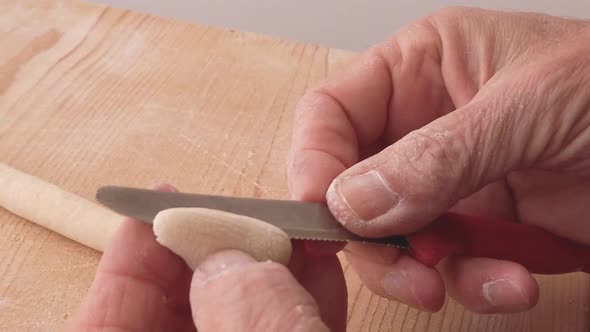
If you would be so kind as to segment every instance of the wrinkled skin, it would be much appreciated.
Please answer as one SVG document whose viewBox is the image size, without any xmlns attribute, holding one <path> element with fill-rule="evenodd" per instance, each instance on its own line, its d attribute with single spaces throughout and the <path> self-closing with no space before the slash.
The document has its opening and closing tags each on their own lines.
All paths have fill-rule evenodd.
<svg viewBox="0 0 590 332">
<path fill-rule="evenodd" d="M 245 253 L 233 251 L 224 251 L 214 254 L 201 263 L 195 272 L 191 271 L 182 259 L 157 242 L 150 226 L 140 221 L 127 218 L 116 233 L 111 243 L 105 251 L 97 270 L 95 278 L 82 304 L 69 326 L 70 331 L 124 331 L 128 332 L 167 331 L 239 331 L 345 331 L 346 289 L 341 267 L 334 253 L 341 248 L 323 247 L 321 255 L 313 254 L 300 242 L 293 243 L 293 254 L 288 268 L 277 263 L 256 261 Z M 151 188 L 162 191 L 175 191 L 170 185 L 158 185 Z"/>
<path fill-rule="evenodd" d="M 589 200 L 590 194 L 590 23 L 534 14 L 512 14 L 464 8 L 451 8 L 436 13 L 402 29 L 392 39 L 369 50 L 344 70 L 305 95 L 297 106 L 297 118 L 289 167 L 290 188 L 295 198 L 306 200 L 326 199 L 334 214 L 352 231 L 367 236 L 403 234 L 419 229 L 447 210 L 485 216 L 538 225 L 556 234 L 590 245 Z M 435 311 L 441 308 L 446 292 L 469 309 L 480 312 L 512 312 L 532 308 L 538 299 L 538 286 L 532 276 L 519 264 L 488 259 L 454 257 L 432 270 L 398 251 L 355 244 L 346 248 L 347 257 L 366 285 L 379 295 L 405 302 L 422 310 Z M 376 217 L 376 202 L 390 195 L 397 206 Z M 351 186 L 352 175 L 378 174 L 363 187 Z M 376 189 L 376 182 L 386 185 Z"/>
<path fill-rule="evenodd" d="M 402 234 L 419 229 L 444 211 L 451 210 L 533 224 L 570 239 L 590 244 L 589 204 L 590 184 L 590 23 L 533 14 L 512 14 L 453 7 L 436 13 L 404 28 L 387 41 L 367 51 L 345 69 L 305 95 L 299 103 L 288 172 L 291 193 L 294 199 L 318 201 L 326 199 L 333 212 L 351 231 L 370 236 Z M 136 331 L 201 331 L 327 331 L 345 331 L 346 291 L 342 270 L 334 253 L 342 248 L 297 242 L 289 269 L 273 263 L 257 262 L 244 253 L 229 251 L 217 253 L 203 262 L 193 274 L 179 257 L 157 244 L 149 227 L 137 221 L 126 220 L 100 262 L 95 280 L 72 323 L 73 330 Z M 343 251 L 368 288 L 385 297 L 395 299 L 425 311 L 440 310 L 446 293 L 476 312 L 517 312 L 535 306 L 539 290 L 534 278 L 517 263 L 480 258 L 452 257 L 433 270 L 394 249 L 350 244 Z M 349 180 L 360 174 L 379 174 L 361 187 L 351 185 Z M 368 209 L 385 197 L 395 197 L 394 207 L 386 210 Z M 172 190 L 168 185 L 157 189 Z"/>
</svg>

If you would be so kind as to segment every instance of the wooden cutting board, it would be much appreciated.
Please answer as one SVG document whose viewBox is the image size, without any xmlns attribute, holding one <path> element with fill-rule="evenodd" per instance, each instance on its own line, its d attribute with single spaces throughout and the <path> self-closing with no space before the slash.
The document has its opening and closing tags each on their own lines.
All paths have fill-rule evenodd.
<svg viewBox="0 0 590 332">
<path fill-rule="evenodd" d="M 278 198 L 288 198 L 285 177 L 285 160 L 289 147 L 294 105 L 304 91 L 347 62 L 354 55 L 346 52 L 240 32 L 189 24 L 76 1 L 40 0 L 0 0 L 0 161 L 90 199 L 98 186 L 106 184 L 146 186 L 159 180 L 177 185 L 181 190 L 216 194 Z M 0 209 L 0 331 L 60 331 L 71 317 L 91 282 L 100 254 L 39 227 Z M 590 280 L 586 275 L 574 274 L 557 277 L 539 277 L 542 293 L 539 305 L 527 313 L 508 315 L 474 315 L 450 300 L 438 314 L 421 313 L 401 304 L 371 295 L 344 261 L 349 287 L 349 331 L 588 331 Z"/>
</svg>

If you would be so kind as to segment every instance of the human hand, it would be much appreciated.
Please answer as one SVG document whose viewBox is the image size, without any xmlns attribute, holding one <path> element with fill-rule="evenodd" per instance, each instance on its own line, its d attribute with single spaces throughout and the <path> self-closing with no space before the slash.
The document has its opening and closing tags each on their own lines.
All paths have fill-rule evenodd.
<svg viewBox="0 0 590 332">
<path fill-rule="evenodd" d="M 418 230 L 447 210 L 534 224 L 558 235 L 590 245 L 590 223 L 584 221 L 590 212 L 590 92 L 590 23 L 535 14 L 508 13 L 462 8 L 453 8 L 438 12 L 404 28 L 390 40 L 367 51 L 345 70 L 305 95 L 297 106 L 297 115 L 288 172 L 291 195 L 300 200 L 326 200 L 333 213 L 348 229 L 365 236 L 382 236 L 407 233 Z M 538 284 L 525 268 L 516 263 L 475 257 L 450 257 L 433 270 L 395 249 L 350 243 L 345 250 L 347 258 L 367 286 L 379 295 L 404 302 L 421 310 L 436 311 L 444 304 L 445 292 L 470 309 L 479 312 L 513 312 L 531 308 L 538 300 Z"/>
<path fill-rule="evenodd" d="M 183 260 L 157 242 L 150 226 L 140 221 L 127 218 L 117 232 L 110 246 L 105 250 L 92 284 L 70 327 L 72 331 L 197 331 L 293 331 L 298 329 L 304 331 L 344 331 L 346 315 L 346 289 L 342 270 L 335 253 L 340 248 L 322 248 L 322 254 L 310 253 L 302 243 L 294 243 L 291 261 L 288 268 L 276 263 L 256 261 L 245 253 L 234 251 L 225 251 L 214 254 L 201 263 L 193 274 Z M 163 191 L 174 191 L 173 187 L 163 185 L 152 188 Z"/>
</svg>

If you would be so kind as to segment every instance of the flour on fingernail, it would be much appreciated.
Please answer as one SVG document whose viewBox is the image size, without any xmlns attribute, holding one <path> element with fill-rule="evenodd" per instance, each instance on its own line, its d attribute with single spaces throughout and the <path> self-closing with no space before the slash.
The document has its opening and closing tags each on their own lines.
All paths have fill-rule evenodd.
<svg viewBox="0 0 590 332">
<path fill-rule="evenodd" d="M 343 196 L 339 193 L 337 188 L 339 180 L 334 180 L 328 189 L 326 196 L 327 202 L 330 209 L 332 213 L 341 224 L 345 225 L 349 225 L 359 223 L 359 219 L 350 208 L 347 203 L 343 200 Z"/>
</svg>

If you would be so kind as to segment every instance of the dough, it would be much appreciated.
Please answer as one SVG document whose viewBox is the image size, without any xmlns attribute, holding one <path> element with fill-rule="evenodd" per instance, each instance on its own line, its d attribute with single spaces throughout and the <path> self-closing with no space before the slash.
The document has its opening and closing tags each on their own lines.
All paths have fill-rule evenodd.
<svg viewBox="0 0 590 332">
<path fill-rule="evenodd" d="M 10 167 L 0 162 L 0 205 L 15 214 L 80 243 L 102 252 L 120 223 L 122 217 L 107 209 L 72 193 L 65 191 L 54 185 Z"/>
<path fill-rule="evenodd" d="M 180 256 L 193 268 L 207 255 L 223 249 L 237 249 L 248 253 L 258 260 L 270 260 L 285 264 L 289 261 L 292 249 L 290 240 L 287 234 L 277 227 L 256 219 L 221 211 L 196 208 L 176 208 L 162 211 L 154 219 L 154 231 L 159 242 Z M 0 163 L 0 205 L 15 214 L 82 244 L 103 252 L 123 218 L 110 210 L 40 179 Z"/>
<path fill-rule="evenodd" d="M 243 251 L 260 261 L 270 260 L 287 265 L 290 258 L 292 249 L 290 239 L 287 234 L 277 227 L 257 219 L 222 211 L 199 208 L 172 208 L 160 212 L 154 219 L 154 232 L 159 243 L 165 246 L 184 259 L 192 269 L 196 268 L 205 257 L 215 252 L 225 249 L 235 249 Z"/>
</svg>

